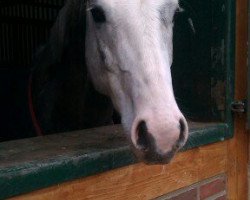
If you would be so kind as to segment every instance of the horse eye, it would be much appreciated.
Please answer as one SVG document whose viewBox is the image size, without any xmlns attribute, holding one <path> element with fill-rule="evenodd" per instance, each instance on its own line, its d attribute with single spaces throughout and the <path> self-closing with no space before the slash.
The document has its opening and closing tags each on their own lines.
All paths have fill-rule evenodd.
<svg viewBox="0 0 250 200">
<path fill-rule="evenodd" d="M 106 22 L 106 18 L 104 10 L 100 7 L 95 7 L 91 9 L 91 13 L 95 22 L 98 23 L 104 23 Z"/>
</svg>

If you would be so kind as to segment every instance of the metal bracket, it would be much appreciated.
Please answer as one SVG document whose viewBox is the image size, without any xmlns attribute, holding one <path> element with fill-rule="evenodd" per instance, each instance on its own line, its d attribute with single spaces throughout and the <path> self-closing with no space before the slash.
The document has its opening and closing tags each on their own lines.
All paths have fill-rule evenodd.
<svg viewBox="0 0 250 200">
<path fill-rule="evenodd" d="M 234 114 L 235 113 L 239 114 L 246 113 L 247 109 L 247 104 L 245 100 L 241 100 L 243 101 L 235 101 L 231 103 L 231 110 Z"/>
</svg>

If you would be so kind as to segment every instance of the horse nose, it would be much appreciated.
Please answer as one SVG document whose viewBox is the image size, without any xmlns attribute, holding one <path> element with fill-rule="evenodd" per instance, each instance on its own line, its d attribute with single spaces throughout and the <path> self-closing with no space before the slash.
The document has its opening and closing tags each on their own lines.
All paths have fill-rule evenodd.
<svg viewBox="0 0 250 200">
<path fill-rule="evenodd" d="M 148 127 L 146 121 L 142 120 L 138 123 L 136 131 L 136 143 L 135 145 L 137 150 L 140 151 L 140 154 L 144 162 L 149 163 L 147 164 L 167 163 L 171 160 L 177 151 L 185 144 L 186 138 L 187 126 L 184 119 L 181 118 L 179 121 L 179 135 L 177 139 L 173 145 L 172 145 L 170 140 L 169 143 L 171 146 L 170 150 L 166 152 L 161 151 L 157 145 L 157 142 L 153 134 L 148 131 Z M 167 140 L 168 138 L 163 137 L 162 140 Z M 168 141 L 165 142 L 168 143 Z M 167 132 L 166 135 L 168 134 Z"/>
<path fill-rule="evenodd" d="M 150 140 L 150 136 L 148 132 L 147 126 L 145 121 L 140 121 L 137 128 L 137 142 L 136 140 L 138 148 L 143 151 L 148 151 L 150 148 L 152 140 L 151 142 Z"/>
<path fill-rule="evenodd" d="M 187 132 L 187 124 L 186 126 L 185 121 L 184 119 L 180 119 L 179 122 L 179 126 L 180 132 L 179 137 L 176 143 L 176 147 L 178 148 L 182 147 L 185 143 L 186 137 L 185 133 Z"/>
</svg>

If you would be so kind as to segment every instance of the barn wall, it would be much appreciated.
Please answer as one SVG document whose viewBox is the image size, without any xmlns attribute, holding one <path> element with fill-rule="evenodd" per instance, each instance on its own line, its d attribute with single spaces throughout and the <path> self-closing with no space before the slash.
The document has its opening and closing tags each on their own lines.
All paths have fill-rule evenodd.
<svg viewBox="0 0 250 200">
<path fill-rule="evenodd" d="M 157 200 L 203 200 L 207 199 L 212 200 L 226 200 L 227 196 L 227 186 L 226 188 L 227 183 L 227 179 L 226 174 L 224 174 L 208 179 L 202 181 L 185 188 L 175 191 L 166 195 L 164 195 L 158 198 L 155 199 Z"/>
</svg>

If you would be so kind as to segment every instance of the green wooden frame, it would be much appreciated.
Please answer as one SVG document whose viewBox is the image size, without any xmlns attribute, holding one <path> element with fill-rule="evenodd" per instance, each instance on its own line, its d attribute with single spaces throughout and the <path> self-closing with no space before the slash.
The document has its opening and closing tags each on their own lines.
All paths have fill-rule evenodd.
<svg viewBox="0 0 250 200">
<path fill-rule="evenodd" d="M 13 196 L 32 191 L 75 179 L 92 175 L 120 167 L 135 163 L 137 162 L 130 148 L 126 138 L 122 130 L 121 126 L 111 126 L 106 127 L 53 135 L 49 136 L 0 143 L 0 199 L 4 199 Z M 183 150 L 194 148 L 198 146 L 225 140 L 228 130 L 228 126 L 223 123 L 214 123 L 208 124 L 196 123 L 191 125 L 190 136 L 189 141 Z"/>
</svg>

